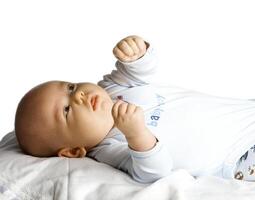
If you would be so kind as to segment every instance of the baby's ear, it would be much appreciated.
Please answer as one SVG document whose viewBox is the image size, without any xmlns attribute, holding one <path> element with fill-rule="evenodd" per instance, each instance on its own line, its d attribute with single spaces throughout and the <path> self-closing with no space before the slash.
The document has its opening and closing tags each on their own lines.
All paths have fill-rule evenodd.
<svg viewBox="0 0 255 200">
<path fill-rule="evenodd" d="M 61 157 L 76 158 L 81 158 L 86 156 L 86 151 L 84 147 L 77 147 L 75 148 L 65 147 L 61 149 L 58 152 L 58 156 Z"/>
</svg>

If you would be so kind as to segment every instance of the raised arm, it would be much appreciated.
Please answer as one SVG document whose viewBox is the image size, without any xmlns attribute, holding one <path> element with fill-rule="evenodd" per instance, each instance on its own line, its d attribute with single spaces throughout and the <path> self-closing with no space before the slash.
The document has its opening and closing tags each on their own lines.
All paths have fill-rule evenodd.
<svg viewBox="0 0 255 200">
<path fill-rule="evenodd" d="M 113 52 L 114 56 L 118 59 L 115 65 L 117 70 L 112 70 L 111 74 L 104 75 L 102 80 L 98 82 L 98 85 L 104 88 L 117 86 L 130 87 L 139 86 L 143 85 L 148 84 L 152 81 L 154 76 L 156 73 L 157 65 L 157 61 L 156 56 L 152 47 L 148 42 L 144 41 L 141 37 L 137 36 L 128 36 L 117 43 L 117 45 L 113 48 Z"/>
</svg>

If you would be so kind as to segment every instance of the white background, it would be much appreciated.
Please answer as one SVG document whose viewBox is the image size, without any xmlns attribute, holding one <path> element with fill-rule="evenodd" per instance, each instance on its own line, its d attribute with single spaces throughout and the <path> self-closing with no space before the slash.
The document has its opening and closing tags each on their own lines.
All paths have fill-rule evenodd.
<svg viewBox="0 0 255 200">
<path fill-rule="evenodd" d="M 190 89 L 196 90 L 214 95 L 238 98 L 255 98 L 255 5 L 254 1 L 219 0 L 167 1 L 132 0 L 126 1 L 117 0 L 69 1 L 46 1 L 15 1 L 0 1 L 0 84 L 1 88 L 0 105 L 0 138 L 13 129 L 15 110 L 20 99 L 28 89 L 42 82 L 50 80 L 58 80 L 92 82 L 96 83 L 104 74 L 109 73 L 113 70 L 115 60 L 112 54 L 112 48 L 122 38 L 132 34 L 140 35 L 153 45 L 158 52 L 159 62 L 159 77 L 160 81 Z"/>
</svg>

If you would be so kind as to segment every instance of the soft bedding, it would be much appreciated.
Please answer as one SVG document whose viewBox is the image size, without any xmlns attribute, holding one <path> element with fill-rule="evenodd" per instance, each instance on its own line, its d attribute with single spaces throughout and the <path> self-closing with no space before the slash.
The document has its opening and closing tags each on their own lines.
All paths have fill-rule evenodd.
<svg viewBox="0 0 255 200">
<path fill-rule="evenodd" d="M 97 162 L 89 158 L 61 158 L 57 157 L 45 158 L 40 158 L 24 155 L 19 148 L 15 136 L 15 132 L 10 132 L 4 137 L 0 143 L 0 200 L 36 200 L 47 199 L 62 200 L 115 200 L 132 200 L 144 199 L 149 200 L 164 200 L 168 199 L 175 200 L 201 200 L 199 199 L 208 200 L 250 200 L 255 198 L 255 183 L 236 180 L 227 180 L 211 176 L 207 176 L 194 178 L 186 170 L 179 170 L 175 171 L 170 175 L 157 181 L 152 184 L 143 184 L 135 182 L 126 174 L 105 164 Z"/>
</svg>

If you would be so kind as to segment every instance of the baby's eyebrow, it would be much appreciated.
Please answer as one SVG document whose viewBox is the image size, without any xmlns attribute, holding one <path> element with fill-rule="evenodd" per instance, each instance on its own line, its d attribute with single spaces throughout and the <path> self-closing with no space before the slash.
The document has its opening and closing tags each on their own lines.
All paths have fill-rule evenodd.
<svg viewBox="0 0 255 200">
<path fill-rule="evenodd" d="M 61 89 L 67 94 L 69 94 L 65 92 L 68 92 L 68 85 L 71 83 L 67 82 L 60 82 L 60 89 Z"/>
<path fill-rule="evenodd" d="M 62 89 L 64 89 L 68 83 L 66 82 L 59 82 L 59 87 Z"/>
</svg>

